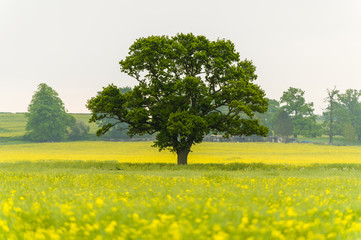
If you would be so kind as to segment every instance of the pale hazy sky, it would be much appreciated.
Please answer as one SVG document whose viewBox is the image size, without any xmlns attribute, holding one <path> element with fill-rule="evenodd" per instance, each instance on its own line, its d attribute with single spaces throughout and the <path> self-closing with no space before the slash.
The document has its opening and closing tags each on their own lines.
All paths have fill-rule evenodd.
<svg viewBox="0 0 361 240">
<path fill-rule="evenodd" d="M 136 82 L 120 71 L 118 62 L 127 55 L 129 46 L 138 38 L 153 35 L 172 35 L 191 32 L 196 35 L 204 35 L 211 40 L 219 38 L 231 40 L 235 45 L 242 58 L 252 60 L 257 68 L 258 82 L 266 92 L 269 98 L 279 99 L 283 92 L 290 86 L 304 89 L 307 102 L 314 101 L 316 113 L 322 112 L 323 100 L 326 95 L 326 89 L 335 86 L 342 90 L 349 88 L 361 89 L 361 0 L 224 0 L 220 1 L 204 0 L 75 0 L 0 0 L 0 112 L 27 112 L 27 107 L 38 84 L 44 82 L 56 90 L 70 112 L 87 112 L 85 106 L 87 99 L 93 97 L 102 87 L 112 83 L 118 86 L 133 86 Z"/>
</svg>

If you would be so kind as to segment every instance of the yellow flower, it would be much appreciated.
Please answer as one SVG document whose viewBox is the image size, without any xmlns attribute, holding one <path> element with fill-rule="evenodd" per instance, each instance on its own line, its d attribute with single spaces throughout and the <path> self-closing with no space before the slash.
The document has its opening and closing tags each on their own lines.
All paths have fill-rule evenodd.
<svg viewBox="0 0 361 240">
<path fill-rule="evenodd" d="M 109 225 L 105 228 L 105 232 L 109 234 L 112 234 L 114 231 L 117 224 L 117 222 L 115 221 L 111 221 Z"/>
<path fill-rule="evenodd" d="M 213 234 L 213 239 L 216 240 L 225 240 L 229 239 L 229 234 L 226 233 L 222 231 L 217 232 L 214 236 Z"/>
<path fill-rule="evenodd" d="M 103 199 L 99 198 L 97 198 L 95 202 L 98 207 L 102 207 L 104 203 Z"/>
</svg>

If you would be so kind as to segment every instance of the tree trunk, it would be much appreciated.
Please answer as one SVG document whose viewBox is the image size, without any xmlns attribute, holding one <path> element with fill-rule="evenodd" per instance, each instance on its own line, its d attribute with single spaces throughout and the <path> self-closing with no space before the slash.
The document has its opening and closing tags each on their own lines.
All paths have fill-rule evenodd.
<svg viewBox="0 0 361 240">
<path fill-rule="evenodd" d="M 177 153 L 177 161 L 178 165 L 187 165 L 187 158 L 190 151 L 189 149 L 184 149 L 182 150 L 178 150 Z"/>
<path fill-rule="evenodd" d="M 330 107 L 330 127 L 329 140 L 329 144 L 332 145 L 333 143 L 333 105 L 331 100 Z"/>
</svg>

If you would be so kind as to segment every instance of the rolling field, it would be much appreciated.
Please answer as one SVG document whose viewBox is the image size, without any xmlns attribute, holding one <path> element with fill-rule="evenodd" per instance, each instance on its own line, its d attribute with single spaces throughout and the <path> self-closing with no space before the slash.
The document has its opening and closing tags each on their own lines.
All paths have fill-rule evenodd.
<svg viewBox="0 0 361 240">
<path fill-rule="evenodd" d="M 210 239 L 361 239 L 361 179 L 360 150 L 356 147 L 340 147 L 304 144 L 236 143 L 204 143 L 194 147 L 194 151 L 189 155 L 189 166 L 175 166 L 176 156 L 150 147 L 150 142 L 75 142 L 71 143 L 56 143 L 0 145 L 0 239 Z"/>
<path fill-rule="evenodd" d="M 6 138 L 11 137 L 19 137 L 24 135 L 25 133 L 26 119 L 24 114 L 1 113 L 0 116 L 0 137 Z"/>
<path fill-rule="evenodd" d="M 11 143 L 13 143 L 14 138 L 18 143 L 26 133 L 26 126 L 27 120 L 24 113 L 0 113 L 0 143 L 8 144 L 10 139 Z M 90 129 L 89 134 L 94 135 L 98 126 L 94 123 L 88 123 L 90 116 L 89 114 L 72 114 L 76 120 L 81 121 L 89 125 Z"/>
</svg>

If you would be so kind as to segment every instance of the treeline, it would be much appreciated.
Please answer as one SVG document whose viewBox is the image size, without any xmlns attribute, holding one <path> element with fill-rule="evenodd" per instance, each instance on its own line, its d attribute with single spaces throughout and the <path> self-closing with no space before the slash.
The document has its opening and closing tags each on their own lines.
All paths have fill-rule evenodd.
<svg viewBox="0 0 361 240">
<path fill-rule="evenodd" d="M 310 138 L 318 137 L 322 135 L 327 135 L 329 139 L 329 143 L 332 144 L 334 136 L 342 136 L 347 140 L 352 142 L 361 140 L 361 90 L 347 89 L 344 93 L 335 88 L 331 89 L 327 89 L 327 95 L 325 99 L 327 106 L 324 110 L 321 117 L 314 114 L 314 106 L 312 102 L 307 103 L 304 97 L 304 91 L 298 88 L 291 87 L 285 91 L 279 100 L 269 99 L 269 108 L 267 112 L 263 114 L 256 114 L 256 117 L 260 120 L 262 124 L 268 127 L 270 136 L 292 136 L 296 138 L 299 135 Z"/>
<path fill-rule="evenodd" d="M 261 114 L 256 112 L 255 117 L 259 119 L 261 123 L 269 128 L 269 136 L 297 137 L 300 136 L 308 138 L 314 138 L 327 135 L 329 139 L 329 143 L 333 144 L 333 137 L 336 136 L 344 137 L 348 142 L 353 142 L 361 139 L 361 90 L 349 89 L 344 92 L 341 92 L 335 88 L 331 89 L 327 89 L 327 94 L 324 101 L 328 104 L 321 116 L 314 114 L 314 102 L 307 102 L 304 96 L 305 92 L 301 89 L 292 87 L 284 91 L 280 99 L 269 99 L 269 103 L 268 112 Z M 104 136 L 111 139 L 131 139 L 126 135 L 127 128 L 127 124 L 123 123 L 116 123 L 115 119 L 108 118 L 97 123 L 99 127 L 103 126 L 108 124 L 112 126 L 110 131 Z M 131 90 L 131 87 L 120 88 L 120 92 L 124 93 Z M 152 136 L 147 135 L 142 138 L 152 138 Z M 219 109 L 222 111 L 226 111 L 226 109 Z"/>
<path fill-rule="evenodd" d="M 37 142 L 50 142 L 82 140 L 94 139 L 89 136 L 90 127 L 86 122 L 78 120 L 66 111 L 64 104 L 59 97 L 57 92 L 45 83 L 41 83 L 32 98 L 31 102 L 28 107 L 28 112 L 24 114 L 27 118 L 25 140 Z M 108 126 L 112 129 L 105 135 L 101 136 L 101 140 L 130 140 L 130 137 L 126 133 L 128 129 L 127 124 L 118 122 L 110 116 L 110 117 L 97 122 L 98 127 Z M 120 88 L 120 92 L 124 93 L 131 90 L 131 87 Z M 136 140 L 149 138 L 151 136 L 135 136 L 134 139 Z"/>
<path fill-rule="evenodd" d="M 327 135 L 332 145 L 334 136 L 342 136 L 348 141 L 352 142 L 361 140 L 361 90 L 349 89 L 344 92 L 341 92 L 335 88 L 331 89 L 327 89 L 327 95 L 324 100 L 328 104 L 321 117 L 314 114 L 314 104 L 306 101 L 304 96 L 305 92 L 301 89 L 291 87 L 285 91 L 279 100 L 273 99 L 269 99 L 269 104 L 268 111 L 262 114 L 256 113 L 255 118 L 259 119 L 262 124 L 269 128 L 268 136 L 281 136 L 286 137 L 291 136 L 296 138 L 299 136 L 310 138 L 315 138 L 323 135 Z M 27 121 L 25 139 L 32 141 L 38 141 L 42 142 L 47 141 L 80 140 L 87 138 L 89 131 L 89 125 L 81 121 L 77 121 L 74 117 L 66 113 L 65 106 L 55 90 L 45 84 L 40 84 L 34 95 L 26 113 Z M 127 124 L 117 122 L 116 118 L 109 117 L 97 122 L 99 129 L 106 125 L 110 130 L 101 139 L 130 140 L 130 137 L 125 133 L 129 130 Z M 151 135 L 142 135 L 134 138 L 139 139 L 152 139 Z M 119 88 L 122 93 L 130 91 L 131 87 Z M 219 109 L 223 112 L 227 109 Z"/>
</svg>

